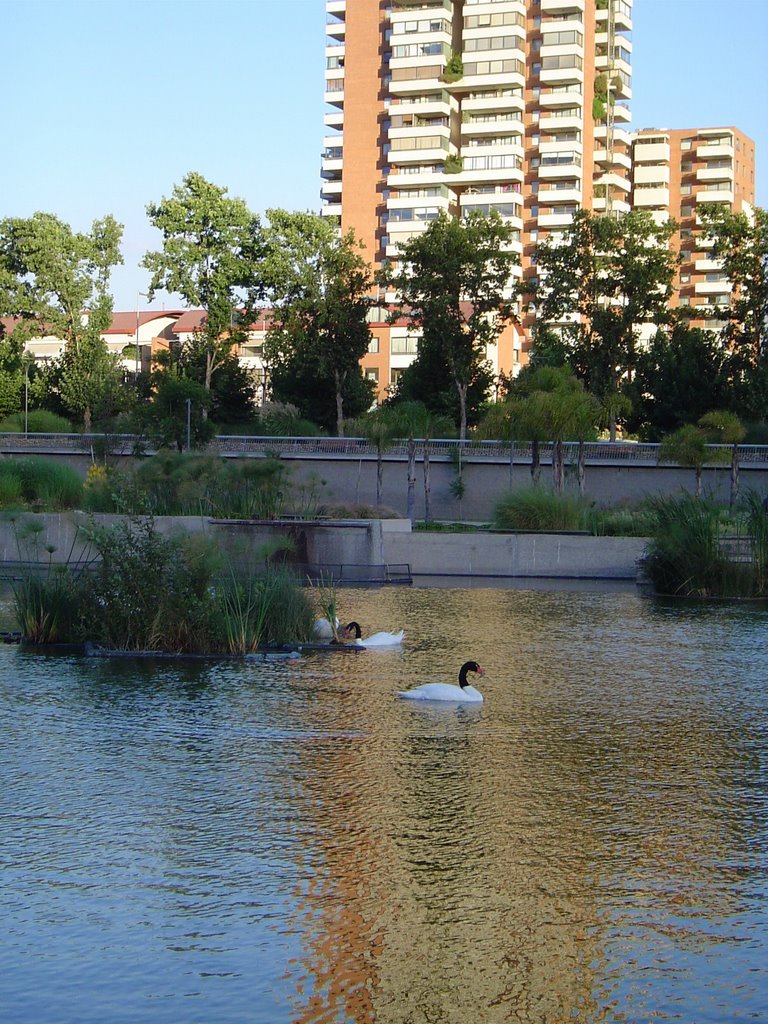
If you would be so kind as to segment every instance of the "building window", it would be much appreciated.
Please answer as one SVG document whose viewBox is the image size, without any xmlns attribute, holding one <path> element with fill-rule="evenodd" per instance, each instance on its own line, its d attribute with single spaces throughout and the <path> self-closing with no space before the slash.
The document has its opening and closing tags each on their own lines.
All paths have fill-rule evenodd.
<svg viewBox="0 0 768 1024">
<path fill-rule="evenodd" d="M 379 353 L 379 338 L 376 336 L 372 336 L 369 342 L 368 348 L 367 350 L 369 354 L 375 354 Z"/>
<path fill-rule="evenodd" d="M 691 149 L 693 140 L 690 138 L 681 140 L 681 150 L 686 151 Z"/>
<path fill-rule="evenodd" d="M 690 282 L 691 278 L 691 273 L 680 273 L 680 282 L 684 284 Z"/>
<path fill-rule="evenodd" d="M 399 355 L 406 354 L 417 354 L 418 348 L 418 337 L 413 335 L 399 336 L 395 335 L 390 338 L 390 350 L 391 354 Z"/>
<path fill-rule="evenodd" d="M 403 372 L 403 368 L 390 368 L 390 387 L 396 387 Z"/>
<path fill-rule="evenodd" d="M 379 379 L 379 372 L 377 368 L 365 368 L 365 379 L 372 381 L 377 384 Z"/>
</svg>

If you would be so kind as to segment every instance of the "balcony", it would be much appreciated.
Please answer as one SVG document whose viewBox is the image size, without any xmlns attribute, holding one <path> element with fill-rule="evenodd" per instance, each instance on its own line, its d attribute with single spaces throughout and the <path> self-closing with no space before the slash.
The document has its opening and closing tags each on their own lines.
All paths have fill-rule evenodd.
<svg viewBox="0 0 768 1024">
<path fill-rule="evenodd" d="M 340 203 L 323 202 L 321 209 L 321 215 L 325 217 L 342 217 L 342 204 Z"/>
<path fill-rule="evenodd" d="M 610 208 L 613 214 L 625 214 L 630 212 L 632 208 L 629 203 L 622 199 L 612 196 L 611 199 Z M 601 213 L 606 211 L 608 206 L 607 198 L 600 196 L 594 196 L 592 202 L 592 209 L 597 213 Z M 657 222 L 660 223 L 667 218 L 665 213 Z M 655 220 L 656 218 L 655 212 L 650 211 Z"/>
<path fill-rule="evenodd" d="M 734 190 L 724 187 L 722 188 L 701 190 L 697 192 L 696 197 L 697 203 L 723 203 L 733 205 L 735 198 Z"/>
<path fill-rule="evenodd" d="M 541 9 L 542 15 L 547 14 L 564 14 L 568 12 L 575 11 L 581 12 L 582 20 L 585 9 L 585 0 L 541 0 Z"/>
<path fill-rule="evenodd" d="M 671 149 L 669 143 L 643 143 L 638 139 L 634 146 L 634 157 L 636 168 L 645 164 L 669 164 L 671 156 Z"/>
<path fill-rule="evenodd" d="M 541 116 L 539 124 L 539 128 L 541 132 L 548 131 L 558 132 L 556 131 L 580 130 L 583 126 L 583 117 L 580 109 L 579 114 L 574 114 L 566 117 L 558 116 Z"/>
<path fill-rule="evenodd" d="M 569 226 L 573 221 L 573 216 L 578 211 L 578 206 L 570 206 L 559 210 L 553 209 L 547 213 L 539 213 L 538 220 L 538 224 L 539 228 L 557 228 Z"/>
<path fill-rule="evenodd" d="M 538 101 L 540 108 L 570 107 L 583 105 L 583 91 L 580 86 L 569 84 L 569 85 L 550 87 L 541 89 Z"/>
<path fill-rule="evenodd" d="M 342 180 L 337 180 L 335 181 L 327 181 L 323 182 L 320 190 L 321 197 L 326 198 L 332 202 L 338 202 L 342 193 Z"/>
<path fill-rule="evenodd" d="M 730 136 L 726 138 L 699 144 L 696 149 L 696 154 L 697 158 L 703 160 L 720 159 L 725 158 L 733 160 L 735 156 L 735 150 Z"/>
<path fill-rule="evenodd" d="M 499 90 L 502 94 L 485 97 L 477 97 L 467 96 L 463 98 L 462 111 L 467 113 L 495 112 L 515 111 L 521 114 L 525 111 L 525 103 L 522 95 L 509 95 L 503 94 L 507 90 Z"/>
<path fill-rule="evenodd" d="M 633 205 L 636 207 L 647 208 L 651 207 L 668 209 L 670 201 L 670 193 L 669 188 L 643 188 L 641 189 L 635 189 L 633 193 Z"/>
<path fill-rule="evenodd" d="M 731 283 L 727 279 L 720 281 L 703 281 L 697 282 L 694 286 L 695 294 L 707 296 L 716 295 L 730 295 L 731 291 Z"/>
<path fill-rule="evenodd" d="M 575 188 L 559 189 L 550 186 L 546 188 L 540 188 L 538 194 L 538 200 L 541 205 L 548 205 L 561 202 L 575 204 L 580 204 L 583 199 L 583 193 L 581 187 Z"/>
<path fill-rule="evenodd" d="M 670 171 L 668 165 L 664 165 L 656 166 L 648 164 L 640 164 L 636 163 L 634 170 L 634 180 L 636 185 L 651 183 L 664 183 L 668 186 L 670 178 Z"/>
<path fill-rule="evenodd" d="M 471 118 L 461 123 L 461 133 L 463 137 L 478 136 L 493 136 L 501 134 L 517 134 L 522 135 L 524 129 L 522 118 L 510 118 L 487 120 L 482 120 L 482 116 L 478 118 Z"/>
<path fill-rule="evenodd" d="M 694 266 L 696 272 L 703 273 L 716 273 L 722 271 L 722 261 L 709 258 L 702 258 L 695 261 Z"/>
<path fill-rule="evenodd" d="M 343 129 L 344 119 L 344 115 L 343 110 L 335 110 L 324 114 L 324 127 Z"/>
<path fill-rule="evenodd" d="M 572 159 L 565 161 L 549 164 L 542 163 L 538 170 L 538 177 L 542 180 L 556 180 L 564 178 L 581 178 L 582 173 L 581 158 L 575 155 Z"/>
<path fill-rule="evenodd" d="M 593 156 L 594 163 L 601 166 L 610 167 L 621 167 L 630 172 L 632 166 L 630 157 L 625 153 L 619 150 L 614 150 L 611 155 L 605 148 L 600 149 L 595 149 Z"/>
<path fill-rule="evenodd" d="M 727 161 L 726 166 L 720 167 L 714 167 L 710 165 L 697 168 L 696 175 L 697 180 L 703 182 L 715 182 L 720 181 L 733 182 L 733 166 L 731 161 Z"/>
</svg>

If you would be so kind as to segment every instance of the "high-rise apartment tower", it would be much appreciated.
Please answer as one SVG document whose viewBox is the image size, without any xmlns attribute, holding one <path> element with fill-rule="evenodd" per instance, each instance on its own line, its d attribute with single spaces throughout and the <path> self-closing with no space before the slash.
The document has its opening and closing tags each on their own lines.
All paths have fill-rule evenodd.
<svg viewBox="0 0 768 1024">
<path fill-rule="evenodd" d="M 714 205 L 726 206 L 730 211 L 751 214 L 754 205 L 755 185 L 755 143 L 741 131 L 732 127 L 669 130 L 643 129 L 636 134 L 633 147 L 633 208 L 648 210 L 658 222 L 673 218 L 680 226 L 674 242 L 682 257 L 678 270 L 672 306 L 701 307 L 701 315 L 694 314 L 693 324 L 719 330 L 723 321 L 707 319 L 707 311 L 714 306 L 728 306 L 731 300 L 731 284 L 718 262 L 711 259 L 711 244 L 702 230 L 701 210 Z"/>
<path fill-rule="evenodd" d="M 327 0 L 326 126 L 335 132 L 325 139 L 322 198 L 324 213 L 340 216 L 343 231 L 352 228 L 364 243 L 374 267 L 397 257 L 397 244 L 425 229 L 441 210 L 458 217 L 471 210 L 496 211 L 514 227 L 522 278 L 535 275 L 534 247 L 542 239 L 567 227 L 578 208 L 612 212 L 629 211 L 631 147 L 627 101 L 631 98 L 631 0 Z M 365 370 L 385 388 L 415 352 L 415 341 L 381 325 L 374 332 L 374 351 L 364 359 Z M 521 309 L 519 326 L 505 333 L 495 355 L 497 370 L 513 371 L 528 344 L 528 314 Z"/>
</svg>

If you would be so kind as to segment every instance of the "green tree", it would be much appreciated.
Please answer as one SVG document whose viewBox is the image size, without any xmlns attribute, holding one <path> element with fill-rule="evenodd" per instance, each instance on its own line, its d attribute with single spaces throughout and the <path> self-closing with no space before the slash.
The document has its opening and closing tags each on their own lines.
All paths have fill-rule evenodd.
<svg viewBox="0 0 768 1024">
<path fill-rule="evenodd" d="M 377 455 L 377 474 L 376 503 L 380 507 L 382 503 L 383 481 L 383 452 L 390 447 L 394 439 L 398 436 L 400 424 L 392 409 L 386 406 L 381 406 L 347 422 L 350 430 L 357 436 L 364 437 L 375 446 Z"/>
<path fill-rule="evenodd" d="M 695 497 L 699 498 L 701 494 L 702 472 L 705 464 L 722 461 L 722 457 L 715 451 L 709 449 L 707 435 L 703 429 L 693 424 L 686 424 L 662 440 L 658 453 L 658 462 L 675 463 L 695 471 Z"/>
<path fill-rule="evenodd" d="M 766 358 L 768 346 L 768 211 L 757 206 L 751 215 L 743 212 L 736 213 L 716 204 L 708 204 L 700 213 L 707 237 L 712 240 L 711 258 L 719 262 L 733 289 L 729 306 L 714 306 L 710 313 L 724 320 L 723 337 L 733 354 L 734 379 L 736 384 L 738 408 L 749 418 L 761 420 L 768 418 L 768 362 Z"/>
<path fill-rule="evenodd" d="M 399 294 L 399 314 L 421 329 L 422 337 L 417 363 L 423 352 L 439 356 L 447 367 L 459 401 L 459 433 L 462 440 L 466 438 L 468 418 L 468 391 L 487 355 L 488 347 L 496 343 L 505 325 L 512 318 L 514 286 L 513 271 L 519 261 L 516 254 L 509 251 L 514 229 L 497 214 L 488 217 L 472 212 L 463 221 L 442 214 L 422 233 L 401 244 L 397 267 L 384 275 Z"/>
<path fill-rule="evenodd" d="M 190 306 L 202 308 L 205 313 L 199 339 L 195 342 L 197 353 L 204 361 L 203 387 L 211 392 L 213 378 L 231 353 L 234 343 L 246 333 L 255 301 L 263 294 L 258 270 L 264 252 L 259 218 L 250 212 L 244 200 L 227 195 L 228 190 L 211 183 L 198 173 L 190 171 L 174 189 L 171 196 L 146 207 L 151 224 L 163 233 L 162 250 L 146 252 L 142 264 L 152 274 L 148 292 L 150 302 L 159 288 L 181 295 Z"/>
<path fill-rule="evenodd" d="M 417 357 L 410 365 L 404 368 L 395 386 L 391 391 L 390 400 L 393 404 L 417 402 L 426 406 L 434 417 L 450 421 L 449 433 L 453 434 L 461 421 L 461 401 L 451 371 L 446 361 L 441 340 L 431 335 L 420 337 Z M 494 379 L 490 366 L 478 350 L 475 354 L 466 391 L 466 406 L 467 428 L 474 427 L 479 421 Z"/>
<path fill-rule="evenodd" d="M 657 331 L 646 348 L 638 353 L 636 369 L 633 379 L 625 384 L 625 391 L 631 402 L 631 412 L 627 419 L 628 429 L 646 441 L 656 442 L 686 423 L 695 423 L 705 413 L 713 409 L 727 408 L 732 400 L 728 354 L 712 332 L 690 327 L 686 322 L 677 322 L 670 331 L 664 330 Z"/>
<path fill-rule="evenodd" d="M 646 211 L 633 211 L 618 219 L 581 210 L 576 213 L 562 241 L 545 240 L 537 248 L 539 276 L 535 296 L 539 306 L 539 319 L 543 327 L 558 330 L 566 344 L 567 359 L 588 390 L 602 401 L 620 391 L 622 380 L 633 378 L 637 360 L 636 342 L 639 325 L 665 322 L 677 258 L 667 245 L 676 225 L 671 220 L 659 226 Z M 616 423 L 612 418 L 609 425 L 611 440 L 616 436 Z"/>
<path fill-rule="evenodd" d="M 713 410 L 700 417 L 698 424 L 705 432 L 708 441 L 717 444 L 731 445 L 731 464 L 729 502 L 729 507 L 733 508 L 739 493 L 739 465 L 738 448 L 746 434 L 746 429 L 737 415 L 727 410 Z"/>
<path fill-rule="evenodd" d="M 507 400 L 510 432 L 536 441 L 549 440 L 553 444 L 552 459 L 553 486 L 557 493 L 562 493 L 564 486 L 564 441 L 575 440 L 580 442 L 580 475 L 579 486 L 583 491 L 583 444 L 589 436 L 594 436 L 601 411 L 600 404 L 595 397 L 586 392 L 582 383 L 568 367 L 543 367 L 521 373 Z"/>
<path fill-rule="evenodd" d="M 213 435 L 214 428 L 205 413 L 211 400 L 211 393 L 201 384 L 186 376 L 176 361 L 166 360 L 158 365 L 152 374 L 152 400 L 137 407 L 133 415 L 133 428 L 155 447 L 174 447 L 179 453 L 191 448 L 204 447 Z"/>
<path fill-rule="evenodd" d="M 339 237 L 336 226 L 318 214 L 271 209 L 265 234 L 267 246 L 264 274 L 272 301 L 272 322 L 264 347 L 274 398 L 297 405 L 305 415 L 328 427 L 333 422 L 338 436 L 344 437 L 344 418 L 353 418 L 371 406 L 375 385 L 363 378 L 360 361 L 368 349 L 371 337 L 367 316 L 372 304 L 370 271 L 352 231 Z M 331 398 L 334 416 L 318 409 Z"/>
<path fill-rule="evenodd" d="M 250 424 L 257 418 L 257 387 L 254 372 L 242 365 L 235 351 L 231 350 L 221 352 L 221 359 L 210 384 L 208 413 L 215 424 Z M 205 387 L 209 350 L 208 341 L 203 333 L 195 333 L 191 341 L 184 346 L 178 357 L 178 364 L 181 374 Z"/>
<path fill-rule="evenodd" d="M 119 250 L 123 227 L 110 216 L 94 221 L 90 233 L 79 233 L 51 214 L 38 212 L 29 218 L 8 218 L 0 222 L 0 297 L 2 312 L 19 318 L 13 333 L 14 341 L 23 345 L 31 338 L 49 334 L 62 339 L 65 346 L 61 363 L 60 396 L 68 411 L 82 417 L 85 427 L 89 430 L 94 412 L 106 412 L 121 404 L 120 393 L 124 377 L 119 358 L 109 353 L 101 334 L 111 325 L 112 305 L 109 283 L 112 269 L 123 261 Z"/>
<path fill-rule="evenodd" d="M 24 347 L 22 342 L 12 334 L 0 334 L 0 416 L 4 417 L 19 410 L 21 406 L 24 383 Z"/>
</svg>

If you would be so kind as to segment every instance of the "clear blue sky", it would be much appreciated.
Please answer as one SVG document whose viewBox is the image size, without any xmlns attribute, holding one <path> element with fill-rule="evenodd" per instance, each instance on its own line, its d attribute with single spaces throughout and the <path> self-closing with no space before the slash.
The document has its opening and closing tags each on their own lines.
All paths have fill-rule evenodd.
<svg viewBox="0 0 768 1024">
<path fill-rule="evenodd" d="M 112 278 L 116 309 L 135 309 L 138 291 L 146 291 L 149 276 L 137 266 L 145 250 L 159 246 L 159 236 L 146 222 L 145 205 L 166 196 L 188 171 L 195 170 L 244 199 L 257 213 L 272 207 L 315 210 L 319 205 L 319 168 L 323 134 L 324 0 L 0 0 L 2 126 L 6 149 L 0 164 L 0 216 L 28 216 L 37 210 L 50 211 L 82 231 L 96 218 L 111 212 L 125 227 L 123 249 L 125 264 Z M 757 142 L 757 204 L 768 207 L 768 2 L 760 0 L 634 0 L 633 127 L 738 126 Z M 177 305 L 175 298 L 161 297 L 154 305 Z"/>
</svg>

